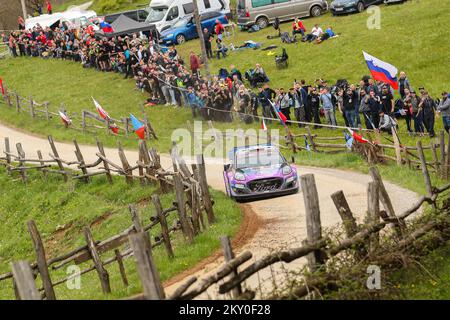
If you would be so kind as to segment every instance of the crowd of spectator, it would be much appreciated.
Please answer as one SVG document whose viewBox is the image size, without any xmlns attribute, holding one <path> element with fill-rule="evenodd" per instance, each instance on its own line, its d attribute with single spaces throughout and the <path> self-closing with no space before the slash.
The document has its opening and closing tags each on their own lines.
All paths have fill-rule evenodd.
<svg viewBox="0 0 450 320">
<path fill-rule="evenodd" d="M 190 53 L 188 66 L 179 55 L 175 47 L 163 48 L 141 34 L 134 34 L 130 36 L 106 38 L 96 36 L 92 26 L 73 30 L 63 23 L 54 29 L 35 27 L 31 30 L 21 30 L 2 35 L 3 42 L 7 44 L 13 57 L 22 56 L 63 59 L 78 62 L 85 68 L 95 68 L 100 71 L 121 73 L 125 78 L 134 78 L 138 89 L 148 92 L 150 104 L 161 104 L 177 107 L 185 106 L 191 107 L 194 117 L 198 114 L 208 120 L 231 122 L 236 111 L 242 121 L 250 123 L 262 116 L 269 120 L 277 117 L 276 109 L 280 110 L 286 118 L 288 125 L 296 124 L 301 127 L 308 123 L 314 123 L 316 128 L 320 128 L 322 120 L 328 126 L 339 126 L 336 114 L 341 113 L 346 127 L 357 128 L 364 124 L 367 129 L 390 131 L 390 127 L 398 125 L 396 118 L 401 117 L 405 119 L 408 131 L 422 135 L 427 131 L 431 137 L 435 135 L 434 129 L 435 113 L 442 113 L 445 128 L 448 132 L 450 125 L 450 104 L 447 93 L 442 93 L 442 100 L 437 102 L 431 98 L 425 88 L 419 88 L 419 94 L 415 92 L 404 72 L 400 72 L 399 83 L 400 98 L 395 101 L 393 89 L 387 84 L 365 77 L 356 85 L 343 80 L 333 85 L 319 79 L 312 85 L 307 84 L 305 80 L 295 81 L 292 87 L 287 90 L 283 88 L 273 89 L 269 87 L 269 78 L 260 64 L 256 64 L 254 68 L 242 74 L 235 66 L 230 66 L 230 70 L 222 69 L 219 74 L 208 80 L 199 73 L 203 62 L 194 52 Z M 244 78 L 249 80 L 251 87 L 259 89 L 253 90 L 246 87 Z M 298 28 L 297 32 L 304 33 L 303 28 L 297 24 Z"/>
</svg>

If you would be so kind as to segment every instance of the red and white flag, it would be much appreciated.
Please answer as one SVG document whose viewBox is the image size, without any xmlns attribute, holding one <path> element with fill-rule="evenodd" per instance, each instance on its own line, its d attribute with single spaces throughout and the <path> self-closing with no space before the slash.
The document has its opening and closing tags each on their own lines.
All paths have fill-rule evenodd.
<svg viewBox="0 0 450 320">
<path fill-rule="evenodd" d="M 366 139 L 362 136 L 358 134 L 349 128 L 347 128 L 352 136 L 353 136 L 354 140 L 355 140 L 361 143 L 370 143 L 370 141 Z"/>
<path fill-rule="evenodd" d="M 72 122 L 71 120 L 64 112 L 60 111 L 59 110 L 59 114 L 61 119 L 66 126 L 69 126 Z"/>
<path fill-rule="evenodd" d="M 261 128 L 263 131 L 267 131 L 267 126 L 266 126 L 264 118 L 262 118 L 261 127 Z"/>
<path fill-rule="evenodd" d="M 97 110 L 97 111 L 102 118 L 105 119 L 105 120 L 110 118 L 109 114 L 105 111 L 99 103 L 93 98 L 92 98 L 94 103 Z"/>
<path fill-rule="evenodd" d="M 3 83 L 3 81 L 0 77 L 0 91 L 3 97 L 5 94 L 5 89 Z"/>
</svg>

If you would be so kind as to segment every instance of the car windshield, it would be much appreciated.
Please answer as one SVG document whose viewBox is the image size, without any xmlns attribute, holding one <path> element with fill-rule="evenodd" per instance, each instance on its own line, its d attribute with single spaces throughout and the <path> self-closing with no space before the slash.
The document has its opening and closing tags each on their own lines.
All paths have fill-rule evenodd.
<svg viewBox="0 0 450 320">
<path fill-rule="evenodd" d="M 173 25 L 173 28 L 180 28 L 184 27 L 189 23 L 187 22 L 191 21 L 191 18 L 185 18 L 181 19 Z"/>
<path fill-rule="evenodd" d="M 149 9 L 149 13 L 146 19 L 146 22 L 150 22 L 149 23 L 161 21 L 164 17 L 168 9 L 168 7 L 150 7 Z"/>
<path fill-rule="evenodd" d="M 278 150 L 258 149 L 255 150 L 245 151 L 238 152 L 235 157 L 236 163 L 236 168 L 239 169 L 255 167 L 268 166 L 280 165 L 285 162 Z"/>
</svg>

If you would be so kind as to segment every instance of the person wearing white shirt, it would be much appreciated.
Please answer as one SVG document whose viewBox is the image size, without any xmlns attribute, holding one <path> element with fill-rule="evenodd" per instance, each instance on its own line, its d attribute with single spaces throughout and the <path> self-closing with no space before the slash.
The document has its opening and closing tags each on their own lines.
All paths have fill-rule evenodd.
<svg viewBox="0 0 450 320">
<path fill-rule="evenodd" d="M 319 24 L 315 24 L 313 28 L 312 29 L 311 33 L 306 36 L 306 41 L 311 42 L 320 37 L 323 33 L 322 27 L 321 29 L 318 25 Z"/>
</svg>

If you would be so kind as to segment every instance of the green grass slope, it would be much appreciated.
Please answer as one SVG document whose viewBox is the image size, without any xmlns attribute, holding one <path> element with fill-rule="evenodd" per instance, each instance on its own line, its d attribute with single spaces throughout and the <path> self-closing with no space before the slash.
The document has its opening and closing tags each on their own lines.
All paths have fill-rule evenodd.
<svg viewBox="0 0 450 320">
<path fill-rule="evenodd" d="M 128 228 L 131 224 L 131 218 L 128 208 L 129 204 L 138 204 L 139 213 L 145 224 L 150 223 L 150 217 L 156 214 L 149 196 L 157 190 L 154 186 L 141 187 L 139 183 L 129 186 L 120 177 L 114 177 L 114 184 L 109 185 L 105 179 L 100 177 L 94 178 L 92 183 L 88 184 L 77 182 L 64 183 L 59 177 L 49 176 L 46 181 L 37 173 L 29 174 L 29 182 L 25 185 L 20 181 L 18 176 L 8 177 L 4 168 L 0 166 L 0 274 L 10 272 L 10 262 L 23 259 L 35 262 L 35 258 L 26 224 L 28 220 L 34 219 L 41 233 L 48 258 L 59 256 L 85 244 L 82 228 L 87 225 L 91 227 L 95 240 L 103 240 Z M 181 232 L 172 234 L 175 259 L 170 261 L 162 245 L 154 250 L 157 267 L 163 281 L 167 280 L 213 254 L 220 247 L 219 236 L 226 234 L 232 236 L 237 232 L 241 221 L 241 213 L 237 204 L 230 200 L 221 192 L 212 192 L 216 203 L 214 207 L 218 222 L 196 238 L 193 245 L 187 245 L 182 238 Z M 57 299 L 105 299 L 124 297 L 141 292 L 140 282 L 136 272 L 133 257 L 124 260 L 130 286 L 126 289 L 121 281 L 117 264 L 111 264 L 106 267 L 110 274 L 112 290 L 112 294 L 107 296 L 102 294 L 99 280 L 95 272 L 83 275 L 81 290 L 70 290 L 63 284 L 56 287 Z M 14 299 L 12 282 L 8 280 L 0 282 L 0 299 Z M 174 194 L 160 195 L 163 208 L 171 207 L 174 198 Z M 65 278 L 67 269 L 51 272 L 53 282 Z M 152 235 L 158 235 L 161 231 L 156 228 L 151 231 Z M 79 266 L 83 269 L 91 266 L 89 262 Z M 111 253 L 102 255 L 103 261 L 112 255 Z M 175 216 L 170 214 L 170 225 Z"/>
</svg>

